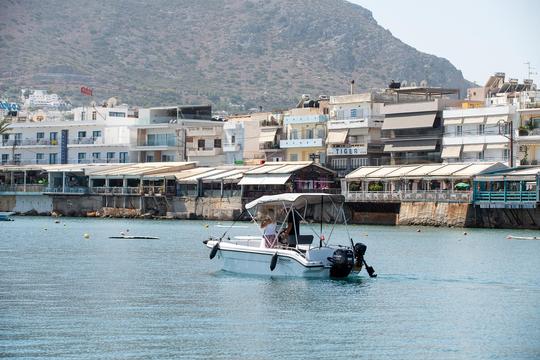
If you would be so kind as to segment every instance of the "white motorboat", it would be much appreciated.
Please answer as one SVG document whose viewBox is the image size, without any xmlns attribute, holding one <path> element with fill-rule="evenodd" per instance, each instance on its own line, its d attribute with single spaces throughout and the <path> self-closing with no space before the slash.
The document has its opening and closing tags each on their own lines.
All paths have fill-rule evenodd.
<svg viewBox="0 0 540 360">
<path fill-rule="evenodd" d="M 245 205 L 247 212 L 262 234 L 252 236 L 228 236 L 229 230 L 233 228 L 234 222 L 221 237 L 212 237 L 203 241 L 210 250 L 210 259 L 215 258 L 222 262 L 222 269 L 230 272 L 272 276 L 285 276 L 315 278 L 342 278 L 358 274 L 364 264 L 370 277 L 375 277 L 374 269 L 366 264 L 364 257 L 367 247 L 361 243 L 355 243 L 349 235 L 350 246 L 336 245 L 329 244 L 335 225 L 341 220 L 346 226 L 346 217 L 343 209 L 344 199 L 343 195 L 333 195 L 322 193 L 287 193 L 277 195 L 263 196 Z M 275 236 L 266 234 L 261 228 L 261 214 L 270 211 L 275 214 L 277 208 L 285 221 L 276 226 Z M 323 235 L 323 220 L 325 216 L 332 220 L 328 238 Z M 316 212 L 319 222 L 316 224 L 312 223 L 306 226 L 308 216 L 312 221 Z M 305 235 L 299 231 L 309 227 L 311 233 Z M 320 231 L 316 229 L 318 223 Z"/>
</svg>

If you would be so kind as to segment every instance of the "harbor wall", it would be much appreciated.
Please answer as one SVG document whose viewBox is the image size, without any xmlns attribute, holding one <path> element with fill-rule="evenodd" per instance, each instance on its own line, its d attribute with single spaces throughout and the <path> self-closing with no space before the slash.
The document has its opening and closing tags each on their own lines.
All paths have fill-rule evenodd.
<svg viewBox="0 0 540 360">
<path fill-rule="evenodd" d="M 348 203 L 346 204 L 350 212 L 349 223 L 356 224 L 383 225 L 397 225 L 398 216 L 400 211 L 400 203 L 381 203 L 359 202 L 357 203 Z"/>
<path fill-rule="evenodd" d="M 44 195 L 4 195 L 0 197 L 0 211 L 7 212 L 27 213 L 47 215 L 53 211 L 53 200 L 50 196 Z"/>
<path fill-rule="evenodd" d="M 474 207 L 471 212 L 472 221 L 475 227 L 490 228 L 526 229 L 540 230 L 540 208 L 528 209 L 514 209 L 508 208 L 504 209 L 498 208 L 486 208 Z"/>
<path fill-rule="evenodd" d="M 474 222 L 471 218 L 471 204 L 461 203 L 431 202 L 403 202 L 401 205 L 397 223 L 399 225 L 412 225 L 435 226 L 465 227 L 470 226 L 474 226 Z"/>
</svg>

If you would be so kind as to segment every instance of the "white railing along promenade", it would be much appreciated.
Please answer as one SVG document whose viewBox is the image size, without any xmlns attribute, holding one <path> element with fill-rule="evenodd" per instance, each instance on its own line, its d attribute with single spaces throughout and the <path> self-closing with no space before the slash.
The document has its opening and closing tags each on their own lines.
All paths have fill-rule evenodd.
<svg viewBox="0 0 540 360">
<path fill-rule="evenodd" d="M 446 202 L 469 203 L 472 201 L 472 192 L 468 191 L 436 190 L 423 191 L 375 191 L 369 192 L 357 191 L 351 191 L 344 193 L 346 201 L 353 202 L 414 202 L 418 201 L 433 202 Z"/>
</svg>

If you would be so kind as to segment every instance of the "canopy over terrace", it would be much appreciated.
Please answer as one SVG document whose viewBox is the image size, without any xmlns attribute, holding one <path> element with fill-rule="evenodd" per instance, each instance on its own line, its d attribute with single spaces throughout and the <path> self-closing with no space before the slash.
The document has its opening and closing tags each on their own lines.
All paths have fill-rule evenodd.
<svg viewBox="0 0 540 360">
<path fill-rule="evenodd" d="M 146 186 L 152 187 L 151 192 L 156 193 L 154 188 L 157 186 L 166 190 L 168 180 L 172 180 L 172 183 L 168 186 L 172 188 L 166 193 L 173 193 L 175 177 L 172 173 L 194 168 L 197 162 L 157 162 L 155 163 L 145 163 L 122 165 L 118 165 L 105 169 L 88 173 L 91 188 L 96 192 L 107 193 L 109 188 L 138 188 Z"/>
<path fill-rule="evenodd" d="M 207 167 L 191 169 L 175 174 L 179 190 L 179 194 L 186 196 L 203 196 L 207 195 L 214 196 L 222 196 L 226 195 L 235 196 L 240 196 L 241 191 L 238 185 L 239 181 L 243 177 L 245 172 L 254 168 L 251 166 L 220 166 L 218 167 Z"/>
<path fill-rule="evenodd" d="M 388 191 L 399 190 L 414 190 L 418 189 L 418 184 L 426 190 L 443 189 L 452 189 L 455 181 L 471 181 L 474 176 L 483 173 L 507 168 L 507 166 L 498 162 L 488 162 L 484 163 L 468 163 L 434 164 L 391 166 L 378 166 L 362 167 L 347 175 L 345 180 L 347 184 L 347 191 L 357 191 L 359 188 L 358 183 L 362 183 L 361 191 L 369 190 L 369 183 L 382 183 L 384 190 Z M 350 184 L 358 184 L 351 187 Z"/>
</svg>

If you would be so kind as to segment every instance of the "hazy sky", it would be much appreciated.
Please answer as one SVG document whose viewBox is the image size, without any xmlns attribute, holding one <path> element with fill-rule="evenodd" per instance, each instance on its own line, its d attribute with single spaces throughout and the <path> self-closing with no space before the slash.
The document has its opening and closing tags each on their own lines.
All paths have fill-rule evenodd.
<svg viewBox="0 0 540 360">
<path fill-rule="evenodd" d="M 508 77 L 517 78 L 521 81 L 527 74 L 527 66 L 523 63 L 528 62 L 535 67 L 534 72 L 540 73 L 540 0 L 458 0 L 446 1 L 424 0 L 348 0 L 372 11 L 375 20 L 383 27 L 389 30 L 397 38 L 423 52 L 446 58 L 463 73 L 465 78 L 483 85 L 489 75 L 495 72 L 505 72 Z M 539 84 L 540 76 L 536 74 L 531 77 Z"/>
</svg>

